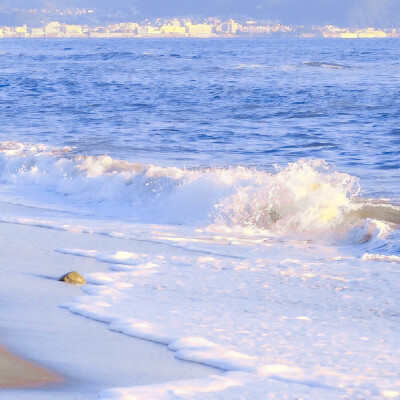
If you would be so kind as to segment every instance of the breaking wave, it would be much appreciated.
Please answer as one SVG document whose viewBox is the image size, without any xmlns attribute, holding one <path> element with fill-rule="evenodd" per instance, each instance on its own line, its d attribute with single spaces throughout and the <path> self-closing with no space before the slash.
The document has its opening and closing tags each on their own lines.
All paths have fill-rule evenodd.
<svg viewBox="0 0 400 400">
<path fill-rule="evenodd" d="M 300 160 L 285 167 L 276 167 L 273 173 L 245 167 L 188 169 L 153 165 L 137 164 L 113 159 L 109 156 L 75 156 L 70 148 L 53 148 L 45 145 L 2 142 L 0 148 L 0 175 L 2 182 L 12 186 L 25 187 L 29 191 L 44 190 L 59 194 L 62 201 L 90 203 L 95 208 L 97 203 L 106 203 L 114 209 L 122 204 L 128 206 L 132 216 L 138 217 L 142 216 L 158 218 L 156 222 L 178 224 L 224 225 L 228 226 L 263 229 L 275 234 L 304 233 L 345 232 L 348 236 L 347 242 L 364 244 L 381 237 L 393 226 L 400 224 L 400 208 L 387 203 L 359 198 L 360 184 L 356 177 L 338 171 L 324 160 Z"/>
</svg>

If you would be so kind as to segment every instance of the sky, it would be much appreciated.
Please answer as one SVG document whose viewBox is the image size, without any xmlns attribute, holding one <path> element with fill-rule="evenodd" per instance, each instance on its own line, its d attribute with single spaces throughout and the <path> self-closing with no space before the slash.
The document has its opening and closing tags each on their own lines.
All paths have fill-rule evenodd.
<svg viewBox="0 0 400 400">
<path fill-rule="evenodd" d="M 400 27 L 400 0 L 0 0 L 0 11 L 9 8 L 56 8 L 79 7 L 92 7 L 100 14 L 108 14 L 122 17 L 128 20 L 161 17 L 186 16 L 199 17 L 215 16 L 226 17 L 247 17 L 256 19 L 277 20 L 288 24 L 303 25 L 313 25 L 332 24 L 359 27 L 371 26 L 380 27 Z"/>
</svg>

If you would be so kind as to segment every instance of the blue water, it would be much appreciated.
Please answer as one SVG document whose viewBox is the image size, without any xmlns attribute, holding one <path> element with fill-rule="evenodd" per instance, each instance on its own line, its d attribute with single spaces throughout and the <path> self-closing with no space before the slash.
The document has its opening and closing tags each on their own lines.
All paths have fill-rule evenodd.
<svg viewBox="0 0 400 400">
<path fill-rule="evenodd" d="M 53 292 L 43 278 L 76 268 L 93 284 L 84 287 L 80 297 L 63 305 L 73 312 L 109 324 L 113 330 L 166 344 L 171 343 L 177 357 L 237 371 L 220 379 L 175 386 L 167 381 L 165 394 L 182 393 L 182 398 L 247 399 L 283 398 L 334 399 L 388 399 L 400 392 L 399 363 L 400 243 L 400 40 L 289 40 L 248 39 L 56 40 L 0 39 L 0 223 L 3 228 L 0 271 L 13 289 L 0 294 L 1 304 L 25 304 L 10 323 L 6 321 L 13 307 L 0 317 L 0 324 L 21 331 L 26 339 L 40 335 L 44 348 L 48 318 L 36 334 L 27 323 L 34 314 L 24 299 L 32 298 L 41 314 L 57 303 L 46 301 Z M 163 387 L 157 384 L 153 393 L 151 388 L 138 388 L 149 396 L 162 396 Z M 37 285 L 33 293 L 24 276 Z M 35 297 L 39 288 L 46 305 Z M 95 257 L 88 262 L 72 256 Z M 54 328 L 66 326 L 54 319 Z"/>
<path fill-rule="evenodd" d="M 301 158 L 321 158 L 335 165 L 339 170 L 360 177 L 365 196 L 400 199 L 400 48 L 398 40 L 258 40 L 254 39 L 194 40 L 157 39 L 117 40 L 25 40 L 3 39 L 0 43 L 0 141 L 7 140 L 49 144 L 55 146 L 76 146 L 74 153 L 96 155 L 107 154 L 119 159 L 170 166 L 202 167 L 242 165 L 270 170 L 273 164 L 285 165 Z"/>
</svg>

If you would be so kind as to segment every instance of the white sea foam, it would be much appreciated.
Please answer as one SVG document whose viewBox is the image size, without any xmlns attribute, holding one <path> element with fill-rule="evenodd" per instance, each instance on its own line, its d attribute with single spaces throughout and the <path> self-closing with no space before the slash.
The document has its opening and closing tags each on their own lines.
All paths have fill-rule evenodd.
<svg viewBox="0 0 400 400">
<path fill-rule="evenodd" d="M 360 186 L 357 178 L 346 173 L 340 172 L 323 160 L 300 160 L 285 167 L 276 167 L 274 172 L 243 167 L 190 169 L 133 163 L 114 159 L 109 156 L 88 156 L 74 155 L 71 148 L 53 148 L 45 145 L 5 142 L 0 145 L 0 178 L 10 189 L 25 193 L 24 198 L 34 199 L 46 192 L 61 207 L 71 205 L 73 210 L 84 204 L 90 204 L 90 212 L 100 216 L 105 214 L 136 221 L 190 226 L 207 227 L 209 231 L 227 233 L 240 229 L 242 234 L 257 233 L 266 236 L 297 235 L 320 239 L 324 237 L 339 243 L 358 244 L 371 243 L 370 250 L 382 245 L 390 238 L 390 233 L 400 222 L 400 208 L 383 202 L 359 199 Z M 241 243 L 235 239 L 231 243 Z M 122 232 L 114 233 L 123 236 Z"/>
<path fill-rule="evenodd" d="M 166 168 L 153 165 L 135 164 L 113 159 L 108 156 L 72 156 L 70 148 L 56 149 L 41 145 L 27 145 L 19 143 L 8 142 L 1 145 L 0 173 L 2 181 L 15 185 L 29 185 L 69 196 L 71 200 L 97 202 L 106 201 L 124 203 L 132 206 L 132 214 L 137 206 L 155 206 L 164 217 L 164 222 L 175 223 L 216 223 L 234 226 L 248 226 L 268 229 L 275 224 L 277 231 L 291 229 L 300 231 L 329 229 L 341 222 L 343 211 L 349 208 L 351 200 L 360 191 L 357 179 L 347 174 L 334 171 L 327 163 L 321 160 L 301 160 L 273 173 L 241 167 L 222 169 L 194 169 L 190 170 L 173 167 Z"/>
<path fill-rule="evenodd" d="M 72 312 L 106 323 L 112 331 L 166 344 L 177 358 L 205 364 L 229 371 L 221 377 L 190 382 L 107 390 L 100 394 L 101 398 L 205 398 L 269 398 L 272 386 L 280 394 L 294 393 L 309 398 L 340 399 L 353 398 L 381 398 L 400 391 L 400 387 L 392 374 L 400 358 L 399 347 L 394 333 L 398 324 L 397 256 L 391 253 L 398 242 L 398 207 L 383 202 L 357 198 L 360 189 L 357 178 L 337 171 L 323 160 L 301 160 L 271 173 L 249 168 L 187 169 L 128 163 L 107 157 L 77 156 L 67 148 L 64 152 L 44 146 L 7 143 L 3 147 L 1 158 L 1 178 L 6 187 L 30 197 L 42 192 L 57 203 L 56 211 L 33 208 L 24 211 L 27 215 L 2 215 L 0 221 L 11 224 L 22 224 L 67 231 L 66 238 L 76 235 L 99 235 L 88 248 L 76 241 L 54 248 L 60 254 L 90 259 L 98 272 L 83 272 L 88 283 L 82 288 L 83 295 L 63 305 Z M 93 211 L 90 215 L 58 212 L 67 203 L 78 206 L 88 202 Z M 151 224 L 126 220 L 125 212 L 149 220 Z M 320 238 L 333 235 L 340 246 L 333 246 Z M 114 218 L 103 217 L 102 212 L 117 209 Z M 112 238 L 113 243 L 104 248 L 101 244 Z"/>
<path fill-rule="evenodd" d="M 365 253 L 362 257 L 363 260 L 380 261 L 391 262 L 396 263 L 400 263 L 400 256 L 392 255 L 375 254 Z"/>
<path fill-rule="evenodd" d="M 356 227 L 350 231 L 347 239 L 349 243 L 360 244 L 364 244 L 373 241 L 377 241 L 384 240 L 388 234 L 391 230 L 389 225 L 383 222 L 375 220 L 370 219 L 366 219 L 361 226 Z"/>
<path fill-rule="evenodd" d="M 271 68 L 271 67 L 267 65 L 257 64 L 240 64 L 235 67 L 237 69 L 260 69 Z"/>
<path fill-rule="evenodd" d="M 116 252 L 112 254 L 102 251 L 67 250 L 63 252 L 88 257 L 95 255 L 101 262 L 118 261 L 126 267 L 116 273 L 111 267 L 110 272 L 94 273 L 85 276 L 90 284 L 84 287 L 85 295 L 65 305 L 72 312 L 107 323 L 110 329 L 129 335 L 166 344 L 177 358 L 206 364 L 229 372 L 221 378 L 213 377 L 200 381 L 115 389 L 102 392 L 100 398 L 173 398 L 178 395 L 182 398 L 199 399 L 206 397 L 214 399 L 245 398 L 269 398 L 271 386 L 279 393 L 302 393 L 308 398 L 346 399 L 351 398 L 382 398 L 382 393 L 399 393 L 399 385 L 384 372 L 392 369 L 392 362 L 400 356 L 397 342 L 392 336 L 392 329 L 384 334 L 392 340 L 382 341 L 377 333 L 386 323 L 367 316 L 372 311 L 387 314 L 387 318 L 396 318 L 396 310 L 387 303 L 388 295 L 399 298 L 393 290 L 396 285 L 396 268 L 374 269 L 374 265 L 353 257 L 350 264 L 347 257 L 328 257 L 315 261 L 297 247 L 299 258 L 270 262 L 271 250 L 266 247 L 262 253 L 249 253 L 246 245 L 242 246 L 248 257 L 242 261 L 229 258 L 197 256 L 189 253 L 171 254 Z M 278 251 L 287 254 L 293 245 L 278 244 Z M 394 278 L 383 287 L 377 281 Z M 397 326 L 397 318 L 391 322 Z"/>
</svg>

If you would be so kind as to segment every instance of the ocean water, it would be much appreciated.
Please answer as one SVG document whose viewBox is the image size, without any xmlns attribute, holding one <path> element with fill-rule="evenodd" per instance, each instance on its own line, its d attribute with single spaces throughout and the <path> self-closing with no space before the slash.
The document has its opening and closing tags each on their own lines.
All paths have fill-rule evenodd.
<svg viewBox="0 0 400 400">
<path fill-rule="evenodd" d="M 199 167 L 255 166 L 267 170 L 275 163 L 285 166 L 302 158 L 323 159 L 345 172 L 356 175 L 363 179 L 363 187 L 367 192 L 398 197 L 397 185 L 399 165 L 399 48 L 396 40 L 379 41 L 295 40 L 157 40 L 122 40 L 31 41 L 5 40 L 1 42 L 1 140 L 6 140 L 74 147 L 74 154 L 106 155 L 131 162 L 151 163 L 164 166 Z"/>
<path fill-rule="evenodd" d="M 170 399 L 168 393 L 189 393 L 192 398 L 236 398 L 267 398 L 276 394 L 288 399 L 293 394 L 307 398 L 393 398 L 400 395 L 398 328 L 400 241 L 400 48 L 397 40 L 299 40 L 240 39 L 210 40 L 141 39 L 135 40 L 1 40 L 0 45 L 0 199 L 3 204 L 21 204 L 20 212 L 1 216 L 0 221 L 98 235 L 170 246 L 172 255 L 155 248 L 153 253 L 121 250 L 62 248 L 55 251 L 80 257 L 90 257 L 109 265 L 110 273 L 89 274 L 84 296 L 65 306 L 73 312 L 109 323 L 111 329 L 168 344 L 178 357 L 228 370 L 227 376 L 190 384 L 114 390 L 101 394 L 105 398 L 121 398 L 128 394 Z"/>
</svg>

